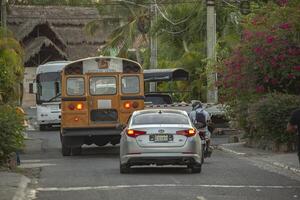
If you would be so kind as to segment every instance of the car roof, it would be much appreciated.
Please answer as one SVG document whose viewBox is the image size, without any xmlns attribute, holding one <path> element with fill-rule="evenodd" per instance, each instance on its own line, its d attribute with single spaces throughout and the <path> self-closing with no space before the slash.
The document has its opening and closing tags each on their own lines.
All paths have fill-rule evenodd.
<svg viewBox="0 0 300 200">
<path fill-rule="evenodd" d="M 179 114 L 184 115 L 188 116 L 187 115 L 186 111 L 179 110 L 175 109 L 148 109 L 144 110 L 134 111 L 133 115 L 147 114 L 158 113 L 158 112 L 162 113 L 166 113 Z"/>
</svg>

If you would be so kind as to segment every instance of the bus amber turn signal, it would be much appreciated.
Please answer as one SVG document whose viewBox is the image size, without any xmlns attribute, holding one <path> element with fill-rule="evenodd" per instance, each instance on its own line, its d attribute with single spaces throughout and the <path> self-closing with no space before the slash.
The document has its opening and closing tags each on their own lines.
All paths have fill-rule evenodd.
<svg viewBox="0 0 300 200">
<path fill-rule="evenodd" d="M 77 111 L 78 110 L 82 110 L 83 108 L 83 104 L 82 103 L 78 103 L 76 106 Z"/>
<path fill-rule="evenodd" d="M 126 102 L 124 105 L 125 108 L 128 109 L 131 107 L 131 103 L 130 102 Z"/>
</svg>

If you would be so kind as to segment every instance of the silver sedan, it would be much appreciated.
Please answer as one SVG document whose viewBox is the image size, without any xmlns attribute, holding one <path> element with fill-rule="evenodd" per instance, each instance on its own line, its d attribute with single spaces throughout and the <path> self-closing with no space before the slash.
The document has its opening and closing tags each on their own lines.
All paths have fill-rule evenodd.
<svg viewBox="0 0 300 200">
<path fill-rule="evenodd" d="M 191 169 L 192 173 L 201 173 L 201 166 L 203 158 L 201 140 L 189 118 L 185 111 L 166 109 L 153 109 L 147 110 L 135 111 L 132 115 L 126 128 L 121 132 L 120 153 L 120 173 L 125 173 L 129 172 L 131 166 L 140 165 L 187 165 L 187 167 Z"/>
</svg>

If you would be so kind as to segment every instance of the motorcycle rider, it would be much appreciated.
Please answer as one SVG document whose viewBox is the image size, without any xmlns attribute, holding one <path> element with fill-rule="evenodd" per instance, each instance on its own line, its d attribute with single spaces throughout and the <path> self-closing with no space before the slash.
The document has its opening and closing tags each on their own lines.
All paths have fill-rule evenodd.
<svg viewBox="0 0 300 200">
<path fill-rule="evenodd" d="M 192 110 L 189 115 L 190 118 L 193 124 L 194 124 L 198 131 L 201 129 L 204 129 L 205 131 L 205 139 L 207 147 L 206 148 L 207 151 L 211 150 L 210 147 L 210 142 L 211 134 L 208 128 L 208 124 L 210 123 L 211 119 L 210 114 L 204 109 L 202 104 L 201 101 L 195 100 L 196 101 L 192 101 Z M 197 113 L 202 113 L 205 118 L 205 122 L 203 123 L 199 123 L 197 120 Z"/>
</svg>

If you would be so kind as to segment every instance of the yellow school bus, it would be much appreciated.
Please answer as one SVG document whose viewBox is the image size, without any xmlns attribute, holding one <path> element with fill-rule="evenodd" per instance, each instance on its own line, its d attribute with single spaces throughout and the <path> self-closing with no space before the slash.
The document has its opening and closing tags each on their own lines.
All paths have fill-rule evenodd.
<svg viewBox="0 0 300 200">
<path fill-rule="evenodd" d="M 112 57 L 103 57 L 101 56 L 82 59 L 70 63 L 65 66 L 61 73 L 62 92 L 61 93 L 61 126 L 60 135 L 62 147 L 62 156 L 77 155 L 81 153 L 81 146 L 85 144 L 89 145 L 94 144 L 101 146 L 110 143 L 114 145 L 119 143 L 121 130 L 125 127 L 128 120 L 133 111 L 143 109 L 144 107 L 144 88 L 143 71 L 139 63 L 127 59 Z"/>
</svg>

